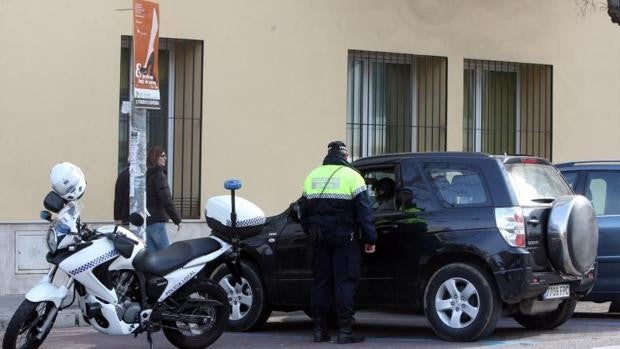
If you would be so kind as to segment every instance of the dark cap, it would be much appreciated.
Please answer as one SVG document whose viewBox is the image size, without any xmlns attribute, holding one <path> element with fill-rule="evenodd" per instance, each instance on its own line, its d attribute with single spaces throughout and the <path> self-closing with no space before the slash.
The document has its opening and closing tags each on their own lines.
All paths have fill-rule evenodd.
<svg viewBox="0 0 620 349">
<path fill-rule="evenodd" d="M 333 141 L 328 144 L 328 155 L 337 155 L 345 159 L 349 156 L 349 151 L 344 142 L 340 141 Z"/>
</svg>

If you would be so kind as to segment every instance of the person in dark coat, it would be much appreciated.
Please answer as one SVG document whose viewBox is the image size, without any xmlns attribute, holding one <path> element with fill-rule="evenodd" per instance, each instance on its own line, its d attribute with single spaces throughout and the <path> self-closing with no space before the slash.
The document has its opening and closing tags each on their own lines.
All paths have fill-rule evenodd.
<svg viewBox="0 0 620 349">
<path fill-rule="evenodd" d="M 147 210 L 149 214 L 146 224 L 147 248 L 150 251 L 158 251 L 170 245 L 170 240 L 166 230 L 165 224 L 170 218 L 180 231 L 181 219 L 173 205 L 171 191 L 168 182 L 165 168 L 167 157 L 161 146 L 154 146 L 149 149 L 147 157 L 146 194 Z"/>
<path fill-rule="evenodd" d="M 130 179 L 129 166 L 122 171 L 118 175 L 115 185 L 114 206 L 114 219 L 116 225 L 129 225 L 129 181 Z"/>
<path fill-rule="evenodd" d="M 349 153 L 345 144 L 339 140 L 328 144 L 328 153 L 321 166 L 314 169 L 305 179 L 303 197 L 306 201 L 302 214 L 302 227 L 310 234 L 313 245 L 313 285 L 311 291 L 311 306 L 314 323 L 312 339 L 316 342 L 331 341 L 327 328 L 327 315 L 333 302 L 336 308 L 339 325 L 337 343 L 342 344 L 363 342 L 364 337 L 352 334 L 353 315 L 355 311 L 354 298 L 360 276 L 362 258 L 361 253 L 362 245 L 366 253 L 374 253 L 377 236 L 374 224 L 370 201 L 364 178 L 351 166 L 347 160 Z"/>
</svg>

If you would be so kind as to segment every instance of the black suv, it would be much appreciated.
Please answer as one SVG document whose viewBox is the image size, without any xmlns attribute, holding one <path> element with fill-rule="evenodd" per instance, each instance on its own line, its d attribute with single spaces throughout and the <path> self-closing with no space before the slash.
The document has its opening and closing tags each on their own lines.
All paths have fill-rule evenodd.
<svg viewBox="0 0 620 349">
<path fill-rule="evenodd" d="M 387 178 L 394 182 L 393 196 L 376 204 L 375 219 L 378 235 L 375 254 L 364 255 L 360 285 L 356 299 L 357 308 L 397 308 L 424 312 L 436 333 L 446 340 L 472 341 L 487 335 L 493 331 L 501 313 L 510 314 L 526 328 L 551 329 L 563 324 L 573 313 L 577 300 L 589 291 L 593 284 L 597 243 L 597 228 L 593 208 L 587 199 L 574 193 L 556 169 L 544 159 L 521 156 L 494 156 L 478 153 L 403 153 L 363 158 L 352 163 L 365 179 L 370 192 Z M 236 330 L 254 330 L 264 323 L 272 310 L 308 310 L 310 302 L 312 248 L 308 237 L 298 224 L 293 210 L 289 208 L 284 213 L 269 218 L 259 234 L 243 241 L 243 283 L 234 288 L 229 271 L 222 265 L 213 272 L 213 277 L 228 292 L 231 305 L 230 328 Z"/>
<path fill-rule="evenodd" d="M 599 229 L 598 266 L 598 276 L 592 291 L 584 300 L 599 302 L 611 301 L 609 312 L 620 312 L 620 161 L 601 160 L 603 161 L 587 161 L 569 162 L 556 165 L 565 177 L 575 192 L 586 196 L 592 202 L 597 218 Z"/>
</svg>

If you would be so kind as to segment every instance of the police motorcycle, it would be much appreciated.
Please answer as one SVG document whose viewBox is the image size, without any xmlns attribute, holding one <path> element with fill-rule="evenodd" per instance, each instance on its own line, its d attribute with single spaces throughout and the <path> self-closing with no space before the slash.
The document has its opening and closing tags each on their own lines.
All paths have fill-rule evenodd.
<svg viewBox="0 0 620 349">
<path fill-rule="evenodd" d="M 9 322 L 3 341 L 3 349 L 38 348 L 49 334 L 58 313 L 72 305 L 76 299 L 85 321 L 98 331 L 110 335 L 136 335 L 146 332 L 149 344 L 152 349 L 151 333 L 161 329 L 168 340 L 178 348 L 204 348 L 218 339 L 227 325 L 230 309 L 229 301 L 223 289 L 207 277 L 206 271 L 211 267 L 225 262 L 234 273 L 236 281 L 241 278 L 238 256 L 238 235 L 235 230 L 237 218 L 234 209 L 227 220 L 221 214 L 230 204 L 234 207 L 234 191 L 242 185 L 236 181 L 227 182 L 226 188 L 231 190 L 231 197 L 228 201 L 221 197 L 210 199 L 206 207 L 214 206 L 210 220 L 221 232 L 208 237 L 177 242 L 165 249 L 154 253 L 147 251 L 142 240 L 123 227 L 108 225 L 93 230 L 80 221 L 81 204 L 79 200 L 86 188 L 86 181 L 80 168 L 67 162 L 55 165 L 49 175 L 53 190 L 44 199 L 44 209 L 39 216 L 50 222 L 47 237 L 48 252 L 46 259 L 51 265 L 50 271 L 38 284 L 29 291 Z M 139 226 L 144 222 L 140 214 L 131 214 L 130 219 L 132 224 Z M 260 224 L 262 211 L 250 210 L 252 214 L 258 214 L 252 221 Z M 59 286 L 53 281 L 63 273 L 65 282 Z M 230 243 L 214 235 L 229 236 Z M 245 218 L 241 223 L 247 225 Z"/>
</svg>

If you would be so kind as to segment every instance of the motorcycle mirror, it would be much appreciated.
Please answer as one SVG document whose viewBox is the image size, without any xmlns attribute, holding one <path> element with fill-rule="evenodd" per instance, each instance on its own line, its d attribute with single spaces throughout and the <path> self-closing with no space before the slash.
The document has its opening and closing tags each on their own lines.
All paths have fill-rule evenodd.
<svg viewBox="0 0 620 349">
<path fill-rule="evenodd" d="M 40 212 L 40 218 L 47 221 L 51 222 L 52 220 L 52 215 L 49 211 L 43 210 L 41 211 Z"/>
<path fill-rule="evenodd" d="M 137 226 L 142 226 L 144 223 L 144 219 L 140 213 L 134 212 L 129 215 L 129 221 L 132 225 Z"/>
<path fill-rule="evenodd" d="M 44 199 L 43 205 L 45 209 L 52 212 L 57 213 L 63 208 L 66 202 L 62 197 L 53 191 L 50 191 L 46 196 Z"/>
</svg>

